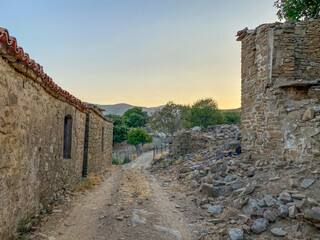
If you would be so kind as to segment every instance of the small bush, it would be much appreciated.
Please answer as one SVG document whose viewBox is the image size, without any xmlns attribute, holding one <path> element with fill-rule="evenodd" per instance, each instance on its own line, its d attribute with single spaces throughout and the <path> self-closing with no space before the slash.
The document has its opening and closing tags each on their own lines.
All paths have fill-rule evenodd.
<svg viewBox="0 0 320 240">
<path fill-rule="evenodd" d="M 115 158 L 112 158 L 112 165 L 121 165 L 121 162 Z"/>
</svg>

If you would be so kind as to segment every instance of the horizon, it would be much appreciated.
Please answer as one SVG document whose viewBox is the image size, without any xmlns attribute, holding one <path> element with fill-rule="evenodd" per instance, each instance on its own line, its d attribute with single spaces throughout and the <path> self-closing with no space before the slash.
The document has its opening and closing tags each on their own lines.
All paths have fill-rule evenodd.
<svg viewBox="0 0 320 240">
<path fill-rule="evenodd" d="M 129 105 L 133 107 L 149 108 L 156 108 L 165 106 L 166 104 L 154 106 L 147 107 L 145 106 L 139 106 L 128 103 L 125 103 L 121 102 L 123 103 L 107 104 L 97 104 L 95 105 L 104 106 L 108 106 L 123 105 Z M 236 110 L 242 108 L 240 107 L 238 108 L 219 108 L 219 110 Z M 183 105 L 190 105 L 190 106 L 193 104 L 180 104 Z M 90 104 L 92 104 L 91 102 Z M 179 104 L 178 102 L 177 104 Z"/>
<path fill-rule="evenodd" d="M 111 105 L 130 102 L 130 105 L 150 107 L 165 105 L 169 101 L 184 105 L 191 104 L 199 99 L 210 97 L 216 100 L 220 109 L 234 109 L 240 107 L 240 91 L 241 87 L 240 58 L 241 48 L 235 37 L 236 32 L 246 27 L 254 28 L 264 23 L 278 21 L 273 3 L 262 0 L 253 1 L 232 1 L 226 2 L 205 0 L 198 2 L 187 0 L 152 2 L 144 0 L 138 1 L 98 1 L 91 3 L 84 1 L 67 1 L 52 1 L 17 1 L 20 7 L 16 8 L 17 2 L 5 2 L 2 7 L 7 9 L 0 17 L 2 27 L 7 28 L 11 36 L 16 37 L 19 45 L 37 62 L 44 67 L 45 72 L 61 87 L 83 101 L 101 105 Z M 13 19 L 11 12 L 16 12 Z"/>
</svg>

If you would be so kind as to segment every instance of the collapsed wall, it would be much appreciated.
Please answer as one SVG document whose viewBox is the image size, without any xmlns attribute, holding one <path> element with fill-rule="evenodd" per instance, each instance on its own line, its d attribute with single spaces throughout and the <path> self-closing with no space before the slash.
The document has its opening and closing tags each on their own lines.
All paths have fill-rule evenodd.
<svg viewBox="0 0 320 240">
<path fill-rule="evenodd" d="M 214 126 L 210 126 L 207 128 L 196 128 L 189 130 L 185 130 L 180 132 L 174 136 L 170 147 L 171 152 L 174 158 L 185 155 L 190 153 L 194 153 L 200 150 L 208 149 L 212 150 L 216 150 L 217 157 L 224 153 L 227 153 L 231 150 L 234 154 L 236 148 L 240 146 L 241 134 L 239 125 L 216 125 Z"/>
<path fill-rule="evenodd" d="M 242 140 L 242 150 L 253 159 L 266 158 L 281 160 L 308 161 L 320 159 L 320 20 L 310 20 L 302 22 L 292 22 L 268 24 L 264 24 L 253 30 L 244 29 L 238 32 L 238 39 L 242 44 L 241 72 L 242 78 L 242 96 L 241 100 L 242 106 L 241 118 Z"/>
<path fill-rule="evenodd" d="M 68 186 L 76 184 L 81 178 L 84 170 L 84 152 L 90 155 L 88 164 L 89 172 L 101 172 L 105 166 L 111 165 L 112 139 L 112 121 L 104 118 L 97 110 L 90 110 L 88 106 L 55 84 L 50 77 L 44 73 L 42 67 L 29 57 L 17 44 L 15 38 L 11 37 L 6 29 L 0 29 L 0 161 L 0 239 L 9 239 L 15 233 L 16 229 L 25 225 L 35 215 L 55 200 Z M 86 140 L 89 147 L 85 149 L 85 132 L 89 136 Z M 92 119 L 91 124 L 87 122 L 87 116 Z"/>
</svg>

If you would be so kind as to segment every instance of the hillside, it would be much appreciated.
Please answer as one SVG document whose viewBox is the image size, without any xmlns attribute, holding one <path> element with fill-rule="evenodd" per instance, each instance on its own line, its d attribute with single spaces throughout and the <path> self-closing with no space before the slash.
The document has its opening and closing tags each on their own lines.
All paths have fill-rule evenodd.
<svg viewBox="0 0 320 240">
<path fill-rule="evenodd" d="M 123 113 L 129 109 L 136 107 L 138 107 L 129 104 L 123 103 L 119 103 L 121 104 L 107 105 L 96 105 L 103 109 L 106 110 L 102 112 L 106 115 L 107 114 L 123 115 Z M 159 106 L 155 107 L 142 107 L 142 110 L 145 111 L 150 115 L 157 110 L 162 108 L 164 106 Z"/>
</svg>

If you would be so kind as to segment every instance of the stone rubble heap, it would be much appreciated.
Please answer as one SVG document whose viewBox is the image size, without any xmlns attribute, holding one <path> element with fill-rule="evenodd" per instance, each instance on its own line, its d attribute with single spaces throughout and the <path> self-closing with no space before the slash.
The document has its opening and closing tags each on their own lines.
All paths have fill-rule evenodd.
<svg viewBox="0 0 320 240">
<path fill-rule="evenodd" d="M 307 164 L 297 164 L 292 161 L 288 162 L 261 160 L 254 161 L 237 154 L 227 155 L 218 159 L 215 151 L 203 150 L 196 153 L 185 155 L 176 160 L 169 159 L 163 159 L 162 163 L 153 165 L 152 170 L 169 184 L 185 192 L 187 197 L 199 207 L 199 221 L 196 223 L 200 239 L 230 239 L 234 240 L 245 239 L 320 239 L 320 167 L 315 161 Z"/>
<path fill-rule="evenodd" d="M 173 157 L 174 158 L 201 150 L 208 149 L 214 150 L 218 157 L 222 157 L 222 156 L 230 151 L 234 153 L 238 146 L 238 152 L 240 151 L 241 135 L 240 125 L 235 124 L 233 125 L 220 125 L 210 126 L 207 128 L 195 127 L 190 130 L 186 130 L 181 132 L 173 137 L 172 143 L 170 145 L 170 151 Z"/>
</svg>

